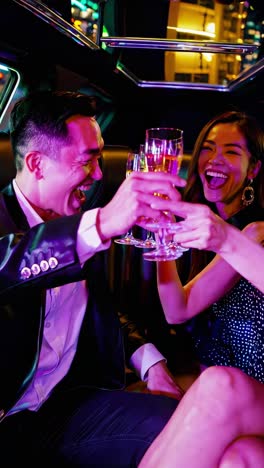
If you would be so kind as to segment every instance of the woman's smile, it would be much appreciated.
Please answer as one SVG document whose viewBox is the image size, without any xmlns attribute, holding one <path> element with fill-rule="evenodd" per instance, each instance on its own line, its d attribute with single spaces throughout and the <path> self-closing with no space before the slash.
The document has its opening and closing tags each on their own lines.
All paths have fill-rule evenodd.
<svg viewBox="0 0 264 468">
<path fill-rule="evenodd" d="M 227 174 L 223 173 L 223 172 L 211 169 L 209 171 L 209 169 L 205 171 L 205 181 L 210 189 L 215 190 L 213 189 L 218 189 L 222 188 L 225 184 L 228 178 Z"/>
</svg>

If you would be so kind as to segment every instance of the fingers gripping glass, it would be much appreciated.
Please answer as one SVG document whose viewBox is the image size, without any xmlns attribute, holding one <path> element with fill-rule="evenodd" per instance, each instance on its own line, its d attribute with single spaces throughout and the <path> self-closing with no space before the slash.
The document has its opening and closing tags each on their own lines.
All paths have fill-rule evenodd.
<svg viewBox="0 0 264 468">
<path fill-rule="evenodd" d="M 145 151 L 147 170 L 151 172 L 155 172 L 162 171 L 178 175 L 183 156 L 183 130 L 176 128 L 152 128 L 146 130 Z M 157 249 L 142 254 L 145 260 L 156 261 L 165 261 L 174 260 L 180 257 L 183 252 L 175 243 L 168 239 L 168 232 L 174 231 L 178 227 L 167 212 L 168 218 L 168 222 L 160 222 L 157 220 L 153 220 L 146 225 L 146 229 L 157 231 Z M 159 193 L 155 193 L 156 196 L 164 196 Z"/>
</svg>

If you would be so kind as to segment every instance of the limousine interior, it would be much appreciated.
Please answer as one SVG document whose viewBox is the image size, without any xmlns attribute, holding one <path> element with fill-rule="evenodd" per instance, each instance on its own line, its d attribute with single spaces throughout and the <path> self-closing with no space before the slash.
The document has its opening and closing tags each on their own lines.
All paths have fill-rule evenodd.
<svg viewBox="0 0 264 468">
<path fill-rule="evenodd" d="M 263 55 L 264 7 L 262 0 L 231 1 L 227 0 L 55 0 L 5 0 L 1 3 L 0 30 L 0 180 L 1 188 L 14 176 L 15 172 L 9 140 L 8 116 L 16 100 L 30 91 L 38 89 L 56 89 L 75 90 L 96 96 L 98 109 L 97 118 L 101 127 L 105 144 L 102 163 L 104 178 L 87 197 L 87 208 L 107 203 L 115 192 L 125 176 L 125 164 L 128 151 L 137 149 L 144 140 L 146 127 L 177 127 L 184 130 L 184 155 L 181 173 L 185 178 L 195 140 L 202 126 L 214 115 L 223 110 L 237 108 L 248 111 L 264 122 L 264 59 Z M 113 243 L 109 253 L 108 270 L 109 283 L 118 309 L 125 307 L 130 315 L 137 320 L 142 330 L 168 357 L 176 374 L 197 371 L 183 326 L 171 327 L 165 321 L 156 290 L 155 262 L 144 262 L 141 250 L 130 246 L 121 246 Z"/>
</svg>

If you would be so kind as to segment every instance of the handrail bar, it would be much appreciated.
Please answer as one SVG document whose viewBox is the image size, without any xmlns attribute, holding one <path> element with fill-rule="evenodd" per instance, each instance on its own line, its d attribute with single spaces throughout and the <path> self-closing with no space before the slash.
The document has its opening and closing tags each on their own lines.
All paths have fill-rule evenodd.
<svg viewBox="0 0 264 468">
<path fill-rule="evenodd" d="M 264 57 L 259 62 L 255 64 L 248 69 L 243 71 L 231 82 L 225 85 L 216 84 L 201 83 L 179 82 L 173 82 L 146 80 L 141 80 L 119 61 L 116 68 L 118 72 L 122 74 L 128 79 L 134 83 L 138 87 L 147 88 L 181 89 L 185 90 L 189 89 L 202 90 L 224 92 L 235 92 L 239 87 L 243 85 L 245 86 L 247 82 L 252 81 L 256 77 L 257 73 L 264 71 Z"/>
<path fill-rule="evenodd" d="M 230 82 L 229 86 L 229 90 L 233 92 L 237 90 L 241 85 L 253 80 L 256 77 L 257 73 L 262 72 L 264 69 L 264 57 L 257 62 L 251 66 L 247 69 L 243 70 L 237 77 Z"/>
<path fill-rule="evenodd" d="M 128 69 L 120 62 L 117 63 L 116 70 L 132 82 L 138 87 L 143 88 L 152 88 L 175 89 L 180 89 L 185 90 L 189 89 L 227 92 L 229 91 L 228 85 L 217 85 L 205 83 L 176 82 L 157 81 L 147 80 L 142 80 L 140 79 Z"/>
<path fill-rule="evenodd" d="M 38 17 L 46 22 L 59 31 L 72 39 L 81 45 L 97 50 L 101 48 L 97 44 L 89 39 L 86 35 L 79 31 L 73 26 L 52 10 L 50 9 L 44 4 L 39 1 L 33 0 L 12 0 L 16 3 L 25 8 Z"/>
<path fill-rule="evenodd" d="M 241 44 L 221 42 L 216 42 L 208 40 L 204 41 L 186 40 L 177 40 L 153 38 L 133 37 L 119 37 L 115 36 L 109 37 L 101 37 L 100 41 L 105 43 L 108 47 L 125 48 L 150 49 L 165 50 L 169 50 L 181 52 L 223 53 L 228 54 L 250 54 L 256 51 L 259 46 L 255 44 Z"/>
</svg>

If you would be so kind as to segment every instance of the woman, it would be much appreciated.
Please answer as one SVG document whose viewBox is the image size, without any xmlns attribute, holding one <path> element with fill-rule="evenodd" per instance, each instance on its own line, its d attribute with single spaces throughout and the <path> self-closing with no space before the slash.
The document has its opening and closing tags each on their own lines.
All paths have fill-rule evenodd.
<svg viewBox="0 0 264 468">
<path fill-rule="evenodd" d="M 264 296 L 246 280 L 242 278 L 224 261 L 211 253 L 191 249 L 190 269 L 187 283 L 183 287 L 180 278 L 184 278 L 183 272 L 178 273 L 174 262 L 159 262 L 157 268 L 158 290 L 167 321 L 172 324 L 180 323 L 193 319 L 189 323 L 196 347 L 198 358 L 203 366 L 220 365 L 237 367 L 264 383 Z M 185 200 L 197 203 L 205 203 L 224 220 L 240 229 L 253 222 L 264 220 L 264 176 L 263 172 L 264 144 L 264 133 L 257 121 L 253 117 L 237 111 L 229 111 L 215 117 L 201 130 L 195 145 L 184 196 Z M 198 222 L 202 228 L 203 222 L 201 218 Z M 183 255 L 182 260 L 187 260 L 187 254 Z"/>
<path fill-rule="evenodd" d="M 222 366 L 213 366 L 203 372 L 186 393 L 169 422 L 147 451 L 140 464 L 140 468 L 169 468 L 189 466 L 193 468 L 252 468 L 264 466 L 264 385 L 235 368 Z M 260 245 L 226 222 L 204 205 L 181 202 L 168 204 L 164 199 L 164 210 L 168 209 L 186 219 L 180 223 L 185 228 L 174 235 L 175 240 L 186 247 L 210 250 L 218 254 L 231 266 L 264 293 L 264 251 Z M 257 222 L 247 226 L 246 234 L 260 241 L 264 235 L 264 222 Z"/>
</svg>

